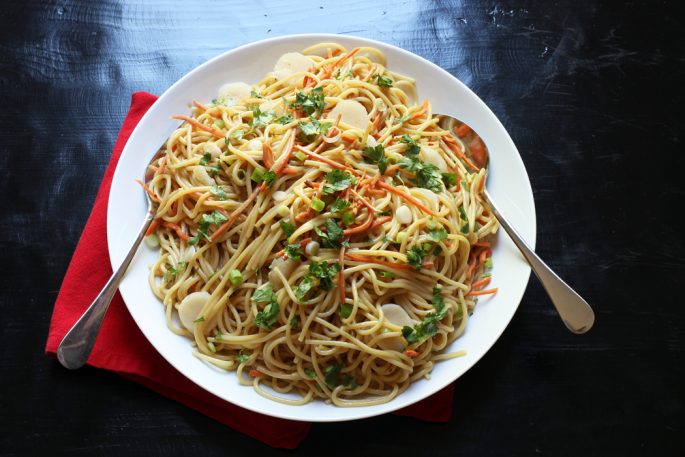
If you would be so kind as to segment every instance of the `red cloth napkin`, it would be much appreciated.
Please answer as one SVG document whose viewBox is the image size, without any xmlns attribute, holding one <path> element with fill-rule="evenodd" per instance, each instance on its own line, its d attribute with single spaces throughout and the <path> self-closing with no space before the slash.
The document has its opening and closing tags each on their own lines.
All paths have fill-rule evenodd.
<svg viewBox="0 0 685 457">
<path fill-rule="evenodd" d="M 310 423 L 279 419 L 252 412 L 222 400 L 197 386 L 172 367 L 150 344 L 139 329 L 128 312 L 121 296 L 117 293 L 112 302 L 87 365 L 118 373 L 166 396 L 176 400 L 222 423 L 275 447 L 294 449 L 306 436 L 310 428 Z M 58 344 L 66 333 L 90 304 L 112 274 L 106 239 L 106 213 L 112 177 L 123 148 L 139 120 L 156 100 L 156 96 L 143 92 L 133 93 L 131 106 L 121 129 L 92 210 L 67 271 L 54 307 L 45 353 L 54 358 Z M 395 413 L 430 421 L 443 422 L 450 419 L 453 393 L 451 385 L 431 397 Z"/>
</svg>

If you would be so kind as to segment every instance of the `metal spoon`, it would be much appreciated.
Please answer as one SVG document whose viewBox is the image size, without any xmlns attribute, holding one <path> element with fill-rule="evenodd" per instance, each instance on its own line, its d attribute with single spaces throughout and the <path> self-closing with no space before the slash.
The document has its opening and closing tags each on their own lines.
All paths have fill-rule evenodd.
<svg viewBox="0 0 685 457">
<path fill-rule="evenodd" d="M 547 266 L 507 221 L 493 201 L 485 188 L 483 194 L 485 199 L 498 221 L 519 249 L 544 287 L 562 320 L 568 329 L 573 333 L 580 334 L 587 332 L 593 325 L 595 318 L 593 310 L 585 300 L 581 297 Z M 486 145 L 473 129 L 460 120 L 447 115 L 436 115 L 439 119 L 439 126 L 456 137 L 465 145 L 465 154 L 477 167 L 484 168 L 489 165 L 489 153 Z"/>
<path fill-rule="evenodd" d="M 59 361 L 63 366 L 69 369 L 76 369 L 85 365 L 92 350 L 104 317 L 124 275 L 154 217 L 157 204 L 145 191 L 148 201 L 147 214 L 133 244 L 121 264 L 113 274 L 102 290 L 92 303 L 64 337 L 58 346 L 56 354 Z M 152 176 L 152 172 L 149 166 L 145 167 L 144 182 L 149 182 Z M 160 148 L 148 165 L 150 165 L 164 153 L 164 149 Z"/>
</svg>

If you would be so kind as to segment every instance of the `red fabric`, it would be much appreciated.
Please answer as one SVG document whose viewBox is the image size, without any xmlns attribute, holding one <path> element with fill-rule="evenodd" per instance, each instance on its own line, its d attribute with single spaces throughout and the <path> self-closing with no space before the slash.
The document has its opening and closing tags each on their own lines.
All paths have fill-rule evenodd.
<svg viewBox="0 0 685 457">
<path fill-rule="evenodd" d="M 117 293 L 112 302 L 87 365 L 118 373 L 164 395 L 180 402 L 222 423 L 275 447 L 293 449 L 305 438 L 310 428 L 309 423 L 274 418 L 249 411 L 222 400 L 197 386 L 177 371 L 160 356 L 139 330 L 126 308 L 121 296 Z M 157 99 L 153 94 L 138 92 L 133 95 L 130 109 L 121 129 L 92 210 L 67 271 L 54 308 L 45 353 L 54 357 L 59 342 L 91 302 L 112 274 L 106 240 L 106 213 L 112 177 L 123 148 L 133 130 L 143 115 Z M 446 421 L 450 418 L 453 392 L 452 385 L 425 400 L 396 413 L 431 421 Z"/>
</svg>

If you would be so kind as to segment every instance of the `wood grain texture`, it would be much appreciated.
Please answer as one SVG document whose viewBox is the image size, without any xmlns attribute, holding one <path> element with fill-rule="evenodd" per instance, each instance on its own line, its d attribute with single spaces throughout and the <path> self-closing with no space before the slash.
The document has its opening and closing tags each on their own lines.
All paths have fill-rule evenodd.
<svg viewBox="0 0 685 457">
<path fill-rule="evenodd" d="M 132 91 L 145 90 L 159 94 L 190 69 L 225 50 L 257 39 L 297 32 L 332 32 L 370 37 L 406 48 L 442 66 L 470 86 L 497 114 L 517 144 L 530 175 L 538 213 L 538 252 L 556 271 L 585 296 L 597 311 L 597 326 L 584 337 L 567 333 L 539 284 L 533 278 L 511 325 L 483 360 L 456 382 L 453 420 L 439 426 L 393 415 L 342 424 L 316 424 L 299 451 L 304 455 L 349 456 L 354 448 L 359 455 L 549 455 L 570 456 L 685 455 L 685 336 L 684 298 L 685 246 L 680 212 L 685 191 L 683 168 L 685 35 L 675 2 L 632 1 L 618 7 L 587 0 L 554 2 L 506 1 L 319 2 L 113 1 L 33 1 L 7 3 L 0 12 L 0 170 L 0 229 L 3 253 L 0 300 L 3 321 L 0 327 L 0 455 L 239 455 L 284 455 L 121 377 L 89 368 L 70 373 L 42 354 L 53 302 L 92 202 Z"/>
</svg>

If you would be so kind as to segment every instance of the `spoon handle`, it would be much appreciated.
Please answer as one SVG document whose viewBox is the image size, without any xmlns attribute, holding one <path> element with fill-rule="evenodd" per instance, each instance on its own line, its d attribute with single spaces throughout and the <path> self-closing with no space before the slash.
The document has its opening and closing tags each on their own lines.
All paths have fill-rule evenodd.
<svg viewBox="0 0 685 457">
<path fill-rule="evenodd" d="M 531 249 L 517 232 L 507 221 L 493 202 L 486 190 L 484 195 L 498 221 L 519 249 L 544 287 L 566 327 L 573 333 L 580 334 L 587 332 L 593 325 L 595 318 L 594 312 L 588 303 L 569 286 L 546 265 L 535 252 Z"/>
<path fill-rule="evenodd" d="M 153 219 L 154 213 L 149 210 L 146 218 L 138 233 L 135 241 L 120 266 L 113 274 L 102 290 L 92 303 L 64 337 L 57 349 L 57 358 L 62 365 L 69 369 L 76 369 L 85 365 L 92 350 L 104 317 L 111 301 L 118 288 L 121 281 L 143 238 Z"/>
</svg>

